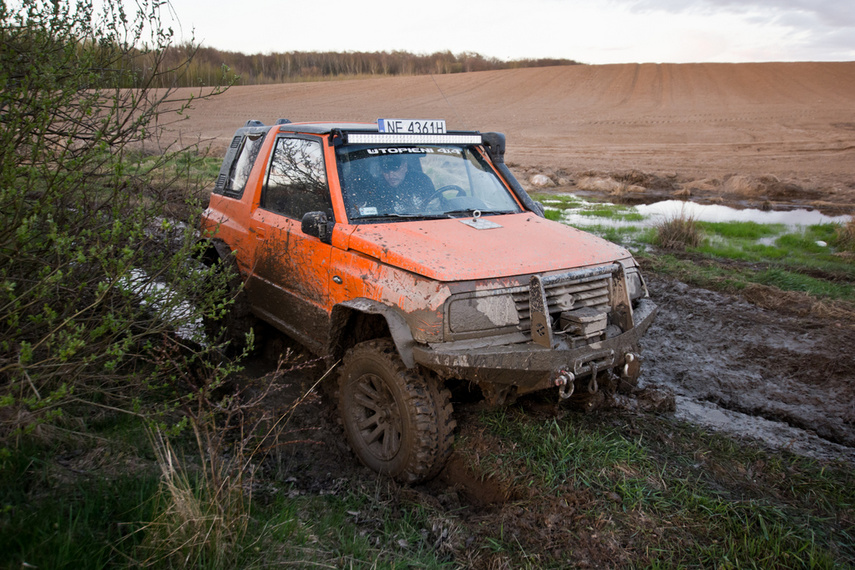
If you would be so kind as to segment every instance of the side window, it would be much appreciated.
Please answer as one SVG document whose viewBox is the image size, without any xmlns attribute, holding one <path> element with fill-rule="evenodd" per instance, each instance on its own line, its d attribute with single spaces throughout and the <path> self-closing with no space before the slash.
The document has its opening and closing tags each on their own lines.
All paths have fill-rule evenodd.
<svg viewBox="0 0 855 570">
<path fill-rule="evenodd" d="M 243 193 L 249 175 L 259 151 L 264 137 L 260 135 L 245 138 L 242 146 L 235 161 L 233 163 L 229 172 L 229 176 L 224 190 L 226 194 L 239 196 Z"/>
<path fill-rule="evenodd" d="M 265 208 L 300 221 L 305 213 L 313 211 L 328 211 L 331 207 L 331 203 L 324 165 L 322 147 L 318 141 L 284 137 L 277 140 L 268 174 L 265 190 L 262 196 L 261 206 Z"/>
</svg>

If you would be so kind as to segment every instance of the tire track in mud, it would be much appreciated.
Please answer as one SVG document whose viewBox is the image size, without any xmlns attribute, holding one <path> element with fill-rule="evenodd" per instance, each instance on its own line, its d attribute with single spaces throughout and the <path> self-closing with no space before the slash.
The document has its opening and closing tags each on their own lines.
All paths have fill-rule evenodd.
<svg viewBox="0 0 855 570">
<path fill-rule="evenodd" d="M 717 431 L 762 442 L 770 447 L 821 459 L 840 459 L 855 463 L 855 385 L 851 372 L 855 367 L 855 333 L 850 324 L 786 314 L 763 309 L 737 298 L 665 279 L 652 279 L 650 293 L 661 308 L 656 320 L 643 340 L 646 363 L 641 385 L 668 389 L 674 393 L 677 407 L 674 417 Z"/>
</svg>

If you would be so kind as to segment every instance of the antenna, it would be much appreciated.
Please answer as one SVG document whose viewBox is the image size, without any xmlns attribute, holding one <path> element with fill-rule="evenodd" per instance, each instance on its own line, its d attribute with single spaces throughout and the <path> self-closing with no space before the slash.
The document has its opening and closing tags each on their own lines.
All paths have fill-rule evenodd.
<svg viewBox="0 0 855 570">
<path fill-rule="evenodd" d="M 460 122 L 464 130 L 471 130 L 465 120 L 460 115 L 455 108 L 450 102 L 441 88 L 437 82 L 434 74 L 431 74 L 430 76 L 436 87 L 442 96 L 444 100 L 448 106 L 454 113 L 457 118 Z"/>
</svg>

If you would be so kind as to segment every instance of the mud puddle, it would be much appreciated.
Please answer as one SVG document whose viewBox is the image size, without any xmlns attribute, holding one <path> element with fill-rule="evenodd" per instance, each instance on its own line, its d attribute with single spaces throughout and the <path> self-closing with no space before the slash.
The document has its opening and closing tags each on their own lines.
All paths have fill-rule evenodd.
<svg viewBox="0 0 855 570">
<path fill-rule="evenodd" d="M 676 402 L 675 417 L 710 429 L 761 442 L 770 447 L 824 460 L 837 459 L 855 462 L 855 384 L 853 378 L 855 335 L 850 323 L 785 314 L 763 309 L 735 297 L 697 288 L 673 280 L 655 279 L 650 284 L 651 294 L 661 308 L 656 320 L 643 341 L 646 361 L 641 381 L 643 386 L 668 389 L 674 393 Z"/>
</svg>

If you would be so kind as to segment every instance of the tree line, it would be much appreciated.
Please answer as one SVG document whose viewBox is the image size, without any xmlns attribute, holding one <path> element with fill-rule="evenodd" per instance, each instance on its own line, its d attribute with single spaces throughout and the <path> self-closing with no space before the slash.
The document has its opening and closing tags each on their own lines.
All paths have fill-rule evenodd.
<svg viewBox="0 0 855 570">
<path fill-rule="evenodd" d="M 504 61 L 470 52 L 455 54 L 449 51 L 437 52 L 427 55 L 402 51 L 362 52 L 309 52 L 297 51 L 262 54 L 247 54 L 185 44 L 170 46 L 163 55 L 166 68 L 175 69 L 173 75 L 159 78 L 163 86 L 208 86 L 226 83 L 249 85 L 296 82 L 351 77 L 445 74 L 531 67 L 575 65 L 580 63 L 567 59 L 545 58 Z M 146 78 L 142 69 L 139 77 Z"/>
</svg>

